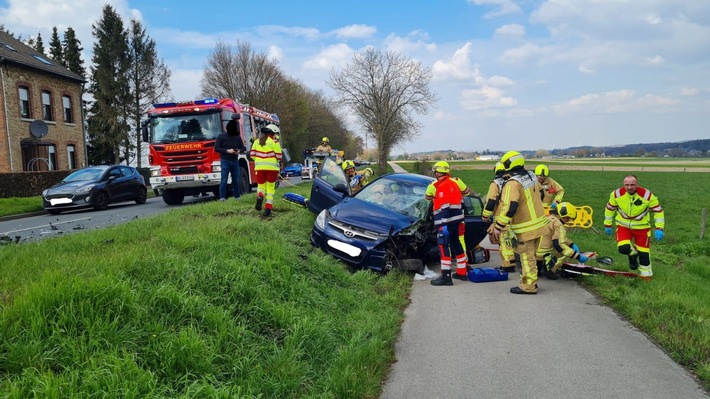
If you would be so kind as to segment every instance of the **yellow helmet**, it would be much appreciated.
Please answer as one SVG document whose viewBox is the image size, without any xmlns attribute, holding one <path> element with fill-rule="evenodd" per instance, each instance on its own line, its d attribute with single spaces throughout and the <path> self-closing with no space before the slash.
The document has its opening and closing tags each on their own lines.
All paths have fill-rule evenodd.
<svg viewBox="0 0 710 399">
<path fill-rule="evenodd" d="M 570 203 L 566 202 L 562 202 L 557 206 L 557 210 L 558 214 L 561 218 L 568 217 L 573 220 L 575 219 L 577 215 L 576 208 Z"/>
<path fill-rule="evenodd" d="M 342 168 L 344 171 L 350 168 L 355 168 L 355 165 L 353 161 L 351 160 L 347 160 L 342 163 Z"/>
<path fill-rule="evenodd" d="M 329 143 L 329 141 L 328 137 L 323 137 L 322 140 L 323 143 Z"/>
<path fill-rule="evenodd" d="M 522 154 L 516 151 L 509 151 L 504 154 L 500 161 L 504 167 L 504 171 L 510 171 L 515 168 L 522 167 L 524 166 L 524 158 Z"/>
<path fill-rule="evenodd" d="M 534 173 L 538 176 L 546 177 L 549 176 L 549 168 L 545 165 L 544 164 L 540 164 L 536 166 Z"/>
<path fill-rule="evenodd" d="M 504 172 L 505 171 L 505 167 L 504 166 L 501 162 L 497 162 L 494 167 L 494 173 L 497 174 L 500 172 Z"/>
<path fill-rule="evenodd" d="M 440 161 L 435 163 L 432 169 L 433 172 L 443 173 L 447 174 L 450 173 L 450 167 L 448 163 L 444 161 Z"/>
</svg>

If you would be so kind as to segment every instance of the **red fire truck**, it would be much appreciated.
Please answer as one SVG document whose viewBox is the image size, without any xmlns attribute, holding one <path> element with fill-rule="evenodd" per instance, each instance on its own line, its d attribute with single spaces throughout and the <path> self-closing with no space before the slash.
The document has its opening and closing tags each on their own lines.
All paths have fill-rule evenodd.
<svg viewBox="0 0 710 399">
<path fill-rule="evenodd" d="M 220 99 L 209 98 L 200 100 L 182 102 L 155 104 L 148 112 L 148 119 L 142 123 L 142 141 L 149 143 L 150 184 L 162 197 L 165 203 L 169 205 L 181 204 L 186 195 L 205 195 L 210 192 L 218 197 L 221 174 L 219 154 L 214 149 L 216 137 L 226 130 L 226 123 L 232 119 L 232 114 L 238 114 L 241 134 L 248 152 L 252 142 L 258 137 L 260 129 L 268 124 L 280 124 L 278 116 L 230 99 Z M 248 159 L 246 154 L 240 154 L 241 179 L 240 186 L 242 192 L 246 193 L 256 186 L 256 180 L 253 161 Z"/>
</svg>

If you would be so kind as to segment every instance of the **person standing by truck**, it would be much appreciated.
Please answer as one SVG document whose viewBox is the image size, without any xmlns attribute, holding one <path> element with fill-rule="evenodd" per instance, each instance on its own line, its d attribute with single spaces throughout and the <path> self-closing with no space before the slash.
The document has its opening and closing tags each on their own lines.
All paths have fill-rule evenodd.
<svg viewBox="0 0 710 399">
<path fill-rule="evenodd" d="M 239 114 L 232 114 L 232 119 L 226 124 L 226 132 L 221 133 L 217 138 L 215 142 L 215 149 L 220 155 L 221 178 L 219 188 L 220 201 L 225 201 L 227 197 L 227 188 L 229 175 L 231 174 L 232 182 L 232 191 L 235 199 L 240 199 L 241 194 L 240 183 L 241 179 L 239 161 L 239 154 L 246 150 L 240 134 L 239 125 L 237 121 L 240 117 Z"/>
<path fill-rule="evenodd" d="M 255 209 L 260 212 L 265 198 L 267 203 L 264 206 L 264 216 L 269 216 L 272 211 L 274 194 L 276 182 L 280 168 L 279 166 L 282 156 L 282 149 L 278 142 L 274 141 L 274 136 L 280 133 L 280 129 L 274 124 L 270 124 L 265 127 L 261 128 L 261 134 L 258 140 L 253 143 L 250 155 L 254 161 L 257 183 L 257 196 Z"/>
</svg>

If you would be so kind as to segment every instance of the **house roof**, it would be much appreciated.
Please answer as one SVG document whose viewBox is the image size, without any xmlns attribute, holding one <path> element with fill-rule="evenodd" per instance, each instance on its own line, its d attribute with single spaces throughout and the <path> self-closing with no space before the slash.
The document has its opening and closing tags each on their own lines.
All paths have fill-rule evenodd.
<svg viewBox="0 0 710 399">
<path fill-rule="evenodd" d="M 0 63 L 12 63 L 16 64 L 73 80 L 83 83 L 87 81 L 79 75 L 64 67 L 47 56 L 36 51 L 29 46 L 16 39 L 6 32 L 0 30 Z"/>
</svg>

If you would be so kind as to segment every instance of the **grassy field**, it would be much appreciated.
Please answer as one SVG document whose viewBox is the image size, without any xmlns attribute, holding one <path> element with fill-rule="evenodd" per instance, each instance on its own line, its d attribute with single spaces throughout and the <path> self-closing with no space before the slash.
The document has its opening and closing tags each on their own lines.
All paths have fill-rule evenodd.
<svg viewBox="0 0 710 399">
<path fill-rule="evenodd" d="M 35 197 L 29 197 L 19 198 L 15 197 L 11 198 L 0 198 L 0 217 L 5 216 L 38 211 L 42 211 L 42 199 L 40 195 Z"/>
<path fill-rule="evenodd" d="M 394 348 L 411 286 L 411 276 L 395 273 L 380 277 L 368 272 L 351 273 L 334 259 L 310 247 L 309 236 L 315 215 L 277 199 L 275 217 L 265 221 L 253 210 L 253 194 L 240 201 L 214 202 L 180 208 L 153 218 L 137 220 L 116 227 L 48 239 L 41 242 L 0 246 L 0 393 L 9 398 L 43 397 L 258 398 L 376 398 L 394 355 Z M 707 238 L 699 239 L 701 211 L 710 195 L 707 177 L 700 173 L 638 172 L 639 182 L 658 195 L 666 212 L 666 238 L 651 245 L 654 281 L 600 277 L 586 278 L 582 283 L 646 334 L 710 389 L 710 246 Z M 557 170 L 551 166 L 551 175 L 565 187 L 568 202 L 594 207 L 594 225 L 602 232 L 603 208 L 611 191 L 621 185 L 625 173 Z M 628 270 L 626 259 L 617 254 L 614 239 L 591 230 L 576 229 L 569 233 L 582 249 L 614 257 L 613 269 Z M 487 189 L 493 171 L 471 169 L 455 163 L 453 172 L 479 193 Z M 308 195 L 310 184 L 282 189 Z"/>
</svg>

